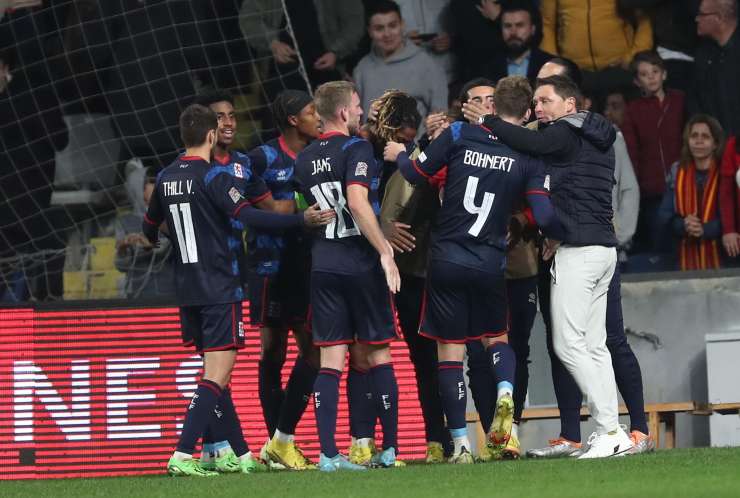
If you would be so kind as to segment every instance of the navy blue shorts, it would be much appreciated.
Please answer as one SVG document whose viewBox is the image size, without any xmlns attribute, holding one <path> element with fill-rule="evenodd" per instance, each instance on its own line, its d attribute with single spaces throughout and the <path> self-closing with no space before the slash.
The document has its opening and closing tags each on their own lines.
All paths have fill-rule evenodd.
<svg viewBox="0 0 740 498">
<path fill-rule="evenodd" d="M 315 271 L 311 275 L 311 324 L 314 345 L 326 346 L 358 342 L 366 344 L 387 344 L 400 337 L 400 329 L 392 295 L 389 291 L 383 271 L 379 265 L 368 271 L 354 275 L 337 274 Z"/>
<path fill-rule="evenodd" d="M 305 276 L 298 274 L 293 274 L 294 279 L 285 274 L 280 273 L 267 276 L 251 274 L 248 281 L 250 308 L 250 324 L 257 327 L 280 328 L 290 328 L 297 325 L 304 325 L 307 320 L 309 300 L 309 291 L 308 280 Z"/>
<path fill-rule="evenodd" d="M 241 302 L 224 304 L 197 306 L 186 306 L 180 307 L 180 318 L 183 343 L 187 346 L 195 346 L 197 352 L 217 351 L 243 348 L 245 336 L 244 325 L 242 319 L 242 307 Z"/>
<path fill-rule="evenodd" d="M 432 261 L 428 269 L 425 293 L 422 305 L 422 319 L 419 334 L 442 343 L 464 343 L 484 337 L 497 337 L 508 333 L 508 315 L 506 295 L 506 282 L 503 275 L 493 274 L 442 261 Z"/>
</svg>

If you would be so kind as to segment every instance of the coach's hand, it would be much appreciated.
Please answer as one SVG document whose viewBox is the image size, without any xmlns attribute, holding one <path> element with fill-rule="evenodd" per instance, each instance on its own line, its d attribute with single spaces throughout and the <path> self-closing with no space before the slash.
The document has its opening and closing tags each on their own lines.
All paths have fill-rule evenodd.
<svg viewBox="0 0 740 498">
<path fill-rule="evenodd" d="M 550 260 L 554 255 L 561 243 L 562 242 L 550 239 L 545 239 L 543 243 L 543 251 L 542 256 L 544 261 Z"/>
<path fill-rule="evenodd" d="M 295 61 L 296 51 L 289 45 L 285 43 L 278 40 L 273 40 L 270 45 L 271 50 L 274 58 L 280 64 L 287 64 Z"/>
<path fill-rule="evenodd" d="M 408 231 L 411 227 L 410 225 L 395 221 L 382 222 L 382 228 L 386 238 L 394 250 L 400 253 L 409 252 L 415 249 L 415 237 Z"/>
<path fill-rule="evenodd" d="M 384 161 L 395 162 L 398 156 L 401 152 L 405 152 L 406 149 L 404 145 L 393 141 L 387 143 L 384 149 Z"/>
<path fill-rule="evenodd" d="M 309 227 L 317 227 L 327 225 L 337 216 L 334 209 L 320 210 L 318 203 L 316 203 L 308 208 L 303 212 L 305 225 Z"/>
<path fill-rule="evenodd" d="M 386 241 L 387 249 L 380 257 L 381 265 L 385 274 L 386 280 L 390 291 L 395 294 L 400 290 L 401 283 L 400 274 L 393 257 L 393 249 L 389 242 Z"/>
<path fill-rule="evenodd" d="M 462 105 L 462 111 L 463 115 L 467 121 L 473 124 L 477 124 L 480 117 L 490 114 L 482 104 L 476 102 L 468 101 Z"/>
</svg>

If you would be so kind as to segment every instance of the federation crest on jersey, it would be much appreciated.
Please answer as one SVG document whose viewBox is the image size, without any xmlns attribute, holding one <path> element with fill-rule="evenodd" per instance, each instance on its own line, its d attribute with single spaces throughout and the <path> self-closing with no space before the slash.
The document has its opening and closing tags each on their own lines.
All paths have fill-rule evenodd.
<svg viewBox="0 0 740 498">
<path fill-rule="evenodd" d="M 367 176 L 368 168 L 368 167 L 367 163 L 363 162 L 358 162 L 356 166 L 355 172 L 355 176 Z"/>
<path fill-rule="evenodd" d="M 234 175 L 239 178 L 244 178 L 243 169 L 241 164 L 236 162 L 233 165 Z"/>
<path fill-rule="evenodd" d="M 234 203 L 238 203 L 241 200 L 242 196 L 240 192 L 234 187 L 231 187 L 228 193 L 230 197 Z"/>
</svg>

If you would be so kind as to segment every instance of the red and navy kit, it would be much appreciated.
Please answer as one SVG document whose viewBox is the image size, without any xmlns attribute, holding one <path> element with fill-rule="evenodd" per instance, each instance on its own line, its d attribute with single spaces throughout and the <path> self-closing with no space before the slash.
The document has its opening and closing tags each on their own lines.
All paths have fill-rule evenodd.
<svg viewBox="0 0 740 498">
<path fill-rule="evenodd" d="M 239 334 L 241 317 L 240 312 L 232 313 L 230 318 L 217 326 L 190 330 L 189 324 L 215 324 L 218 320 L 208 319 L 214 306 L 220 310 L 225 304 L 240 303 L 243 298 L 237 255 L 241 248 L 232 223 L 242 210 L 271 195 L 262 180 L 253 178 L 250 170 L 238 161 L 225 166 L 219 165 L 213 166 L 202 158 L 181 156 L 157 176 L 155 189 L 144 222 L 144 231 L 149 236 L 165 219 L 174 248 L 177 299 L 187 318 L 182 322 L 184 339 L 195 341 L 203 350 L 226 349 L 240 346 Z M 200 315 L 202 320 L 194 319 L 193 315 Z"/>
<path fill-rule="evenodd" d="M 250 321 L 254 326 L 289 327 L 298 323 L 303 324 L 307 317 L 308 305 L 310 260 L 310 240 L 306 235 L 298 231 L 282 234 L 251 228 L 247 229 L 247 242 L 249 275 Z M 298 190 L 298 181 L 295 174 L 295 153 L 289 149 L 282 135 L 252 150 L 248 155 L 253 173 L 265 182 L 276 201 L 293 201 Z"/>
<path fill-rule="evenodd" d="M 442 203 L 432 229 L 432 242 L 421 333 L 442 342 L 464 342 L 484 336 L 498 336 L 507 332 L 507 307 L 504 275 L 507 230 L 513 206 L 525 196 L 550 194 L 544 165 L 541 161 L 516 152 L 500 142 L 485 128 L 456 121 L 412 161 L 404 152 L 398 158 L 399 168 L 406 179 L 413 183 L 426 182 L 446 166 L 447 170 Z"/>
<path fill-rule="evenodd" d="M 296 159 L 296 170 L 303 194 L 309 204 L 318 203 L 321 209 L 334 209 L 337 218 L 325 227 L 314 231 L 312 251 L 311 296 L 312 328 L 315 345 L 326 345 L 358 342 L 380 344 L 392 342 L 399 334 L 391 295 L 387 287 L 377 252 L 360 232 L 347 204 L 347 189 L 349 185 L 360 185 L 368 189 L 368 200 L 379 215 L 378 192 L 380 170 L 370 143 L 363 139 L 334 132 L 322 135 L 303 150 Z"/>
</svg>

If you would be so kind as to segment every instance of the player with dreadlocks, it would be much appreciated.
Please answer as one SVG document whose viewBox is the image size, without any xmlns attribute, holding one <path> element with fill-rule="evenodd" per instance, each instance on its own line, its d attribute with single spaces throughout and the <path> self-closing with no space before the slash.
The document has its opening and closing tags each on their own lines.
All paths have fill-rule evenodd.
<svg viewBox="0 0 740 498">
<path fill-rule="evenodd" d="M 395 258 L 401 274 L 402 284 L 400 292 L 395 295 L 398 316 L 415 368 L 419 396 L 425 423 L 426 438 L 428 442 L 427 462 L 443 462 L 442 443 L 450 439 L 445 433 L 442 408 L 438 391 L 435 342 L 418 335 L 418 324 L 425 278 L 428 239 L 431 226 L 429 215 L 439 206 L 436 190 L 429 186 L 413 186 L 396 173 L 396 163 L 384 162 L 379 188 L 381 203 L 381 225 L 396 254 Z M 382 161 L 383 148 L 390 141 L 406 143 L 411 149 L 421 120 L 415 99 L 404 92 L 390 89 L 372 103 L 369 122 L 363 128 L 361 133 L 373 146 L 379 161 Z M 369 461 L 374 449 L 375 413 L 372 409 L 369 381 L 366 366 L 351 364 L 347 386 L 351 408 L 350 431 L 354 439 L 349 454 L 352 463 L 364 464 Z M 419 219 L 418 213 L 424 213 L 424 219 Z M 369 403 L 366 409 L 362 403 Z"/>
</svg>

